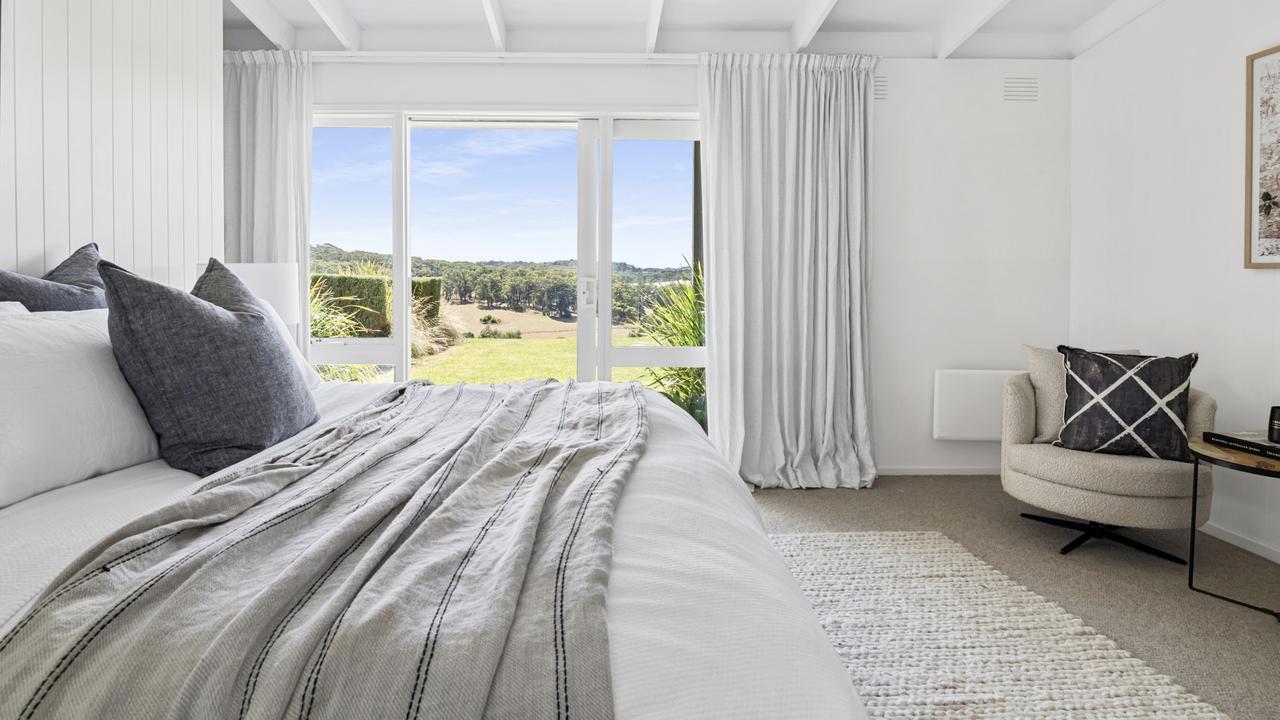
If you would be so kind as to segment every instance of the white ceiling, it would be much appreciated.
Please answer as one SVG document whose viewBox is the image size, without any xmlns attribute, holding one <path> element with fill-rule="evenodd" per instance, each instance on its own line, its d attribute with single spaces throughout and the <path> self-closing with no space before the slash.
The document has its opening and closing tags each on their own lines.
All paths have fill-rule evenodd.
<svg viewBox="0 0 1280 720">
<path fill-rule="evenodd" d="M 565 28 L 572 29 L 629 27 L 642 28 L 648 16 L 649 0 L 499 0 L 501 11 L 510 29 L 527 28 Z M 480 0 L 472 0 L 477 6 Z"/>
<path fill-rule="evenodd" d="M 990 20 L 984 28 L 985 32 L 1014 33 L 1069 33 L 1113 3 L 1115 0 L 1019 0 L 1008 5 Z"/>
<path fill-rule="evenodd" d="M 890 0 L 844 0 L 836 3 L 823 26 L 825 30 L 847 32 L 916 32 L 929 33 L 934 32 L 957 4 L 954 0 L 908 0 L 901 2 Z M 1074 0 L 1059 0 L 1068 4 Z"/>
<path fill-rule="evenodd" d="M 248 19 L 230 0 L 223 0 L 223 17 L 224 29 L 241 29 L 254 27 Z"/>
<path fill-rule="evenodd" d="M 356 22 L 362 27 L 417 26 L 459 27 L 473 25 L 482 27 L 486 21 L 483 10 L 478 0 L 345 0 L 344 4 Z"/>
<path fill-rule="evenodd" d="M 801 51 L 813 44 L 826 52 L 869 52 L 894 57 L 1072 57 L 1157 4 L 1162 0 L 224 0 L 229 48 L 257 41 L 269 46 L 319 50 L 373 51 L 679 53 L 713 50 Z"/>
<path fill-rule="evenodd" d="M 783 31 L 788 29 L 800 10 L 806 3 L 802 0 L 665 0 L 662 9 L 662 25 L 672 29 L 685 30 L 758 31 L 764 30 Z"/>
</svg>

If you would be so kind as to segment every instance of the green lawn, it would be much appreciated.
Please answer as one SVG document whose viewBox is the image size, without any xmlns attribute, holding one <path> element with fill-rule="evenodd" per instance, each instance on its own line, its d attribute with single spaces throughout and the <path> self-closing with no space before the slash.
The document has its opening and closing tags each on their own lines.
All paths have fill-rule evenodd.
<svg viewBox="0 0 1280 720">
<path fill-rule="evenodd" d="M 486 339 L 474 338 L 462 339 L 459 344 L 443 353 L 415 361 L 412 370 L 413 379 L 426 379 L 438 384 L 467 383 L 491 383 L 552 378 L 563 381 L 576 375 L 576 337 L 559 338 Z M 647 374 L 643 368 L 616 368 L 613 374 L 613 381 L 647 380 Z M 632 344 L 632 338 L 625 338 L 626 344 Z"/>
</svg>

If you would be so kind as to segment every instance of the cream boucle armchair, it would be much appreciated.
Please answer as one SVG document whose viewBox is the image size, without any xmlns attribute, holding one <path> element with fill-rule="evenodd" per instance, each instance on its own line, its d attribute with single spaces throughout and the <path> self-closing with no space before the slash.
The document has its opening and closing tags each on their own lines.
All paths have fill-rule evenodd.
<svg viewBox="0 0 1280 720">
<path fill-rule="evenodd" d="M 1080 521 L 1022 513 L 1023 517 L 1084 533 L 1060 550 L 1064 555 L 1093 538 L 1105 538 L 1183 565 L 1182 559 L 1114 532 L 1123 527 L 1158 529 L 1189 528 L 1193 464 L 1142 457 L 1083 452 L 1032 441 L 1036 433 L 1035 393 L 1028 373 L 1010 377 L 1004 391 L 1001 475 L 1004 491 L 1021 501 Z M 1216 402 L 1208 395 L 1193 388 L 1190 392 L 1187 426 L 1189 438 L 1214 429 Z M 1212 479 L 1207 466 L 1201 466 L 1200 480 L 1199 524 L 1208 519 L 1212 494 Z"/>
</svg>

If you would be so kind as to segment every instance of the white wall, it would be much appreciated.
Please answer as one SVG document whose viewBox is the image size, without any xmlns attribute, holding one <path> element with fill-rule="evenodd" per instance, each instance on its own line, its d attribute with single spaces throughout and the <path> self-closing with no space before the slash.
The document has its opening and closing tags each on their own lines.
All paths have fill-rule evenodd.
<svg viewBox="0 0 1280 720">
<path fill-rule="evenodd" d="M 96 241 L 105 256 L 143 275 L 174 284 L 190 285 L 197 261 L 222 255 L 222 115 L 221 59 L 222 7 L 220 0 L 0 0 L 0 267 L 39 275 L 85 243 Z"/>
<path fill-rule="evenodd" d="M 1070 335 L 1074 344 L 1092 347 L 1135 346 L 1150 354 L 1201 353 L 1192 383 L 1214 394 L 1219 404 L 1218 427 L 1229 429 L 1263 429 L 1270 405 L 1280 404 L 1280 271 L 1243 269 L 1245 56 L 1280 43 L 1280 4 L 1270 0 L 1167 0 L 1073 62 L 1073 189 Z M 1222 471 L 1215 489 L 1211 531 L 1280 561 L 1280 483 Z"/>
<path fill-rule="evenodd" d="M 875 195 L 870 279 L 873 427 L 877 463 L 885 474 L 996 473 L 1000 463 L 997 443 L 932 440 L 932 379 L 936 369 L 1024 369 L 1023 342 L 1054 347 L 1066 338 L 1068 300 L 1070 81 L 1068 62 L 1052 60 L 884 60 L 878 73 L 888 78 L 887 99 L 875 102 Z M 1039 77 L 1041 98 L 1035 103 L 1003 100 L 1005 77 Z"/>
<path fill-rule="evenodd" d="M 314 69 L 314 101 L 318 107 L 353 106 L 395 110 L 469 111 L 508 110 L 588 112 L 667 111 L 690 113 L 697 111 L 697 85 L 695 68 L 689 65 L 649 64 L 486 62 L 419 63 L 357 62 L 318 62 Z"/>
<path fill-rule="evenodd" d="M 999 444 L 931 440 L 933 371 L 940 368 L 1023 368 L 1022 342 L 1054 346 L 1066 339 L 1069 242 L 1069 67 L 1065 61 L 980 61 L 884 60 L 879 71 L 889 82 L 888 99 L 876 102 L 876 187 L 871 282 L 873 418 L 877 462 L 885 472 L 996 472 Z M 697 112 L 696 68 L 686 65 L 390 64 L 322 61 L 315 68 L 315 101 L 319 106 L 422 110 L 477 110 L 656 111 Z M 1002 101 L 1003 80 L 1008 76 L 1041 78 L 1041 95 L 1038 103 Z"/>
</svg>

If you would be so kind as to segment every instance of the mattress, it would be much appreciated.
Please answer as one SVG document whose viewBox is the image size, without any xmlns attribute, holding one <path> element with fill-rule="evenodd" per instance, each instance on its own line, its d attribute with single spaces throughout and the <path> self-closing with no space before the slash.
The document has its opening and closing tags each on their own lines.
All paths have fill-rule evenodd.
<svg viewBox="0 0 1280 720">
<path fill-rule="evenodd" d="M 685 413 L 659 395 L 647 393 L 650 428 L 647 450 L 636 466 L 619 502 L 614 533 L 614 564 L 607 595 L 610 653 L 617 715 L 621 718 L 865 718 L 846 674 L 801 592 L 767 537 L 751 495 L 711 449 L 701 429 Z M 194 490 L 201 480 L 156 460 L 45 493 L 0 510 L 0 631 L 65 565 L 117 527 Z M 386 387 L 327 383 L 315 391 L 323 422 L 336 419 L 369 401 Z"/>
<path fill-rule="evenodd" d="M 194 491 L 202 482 L 197 476 L 172 468 L 162 460 L 156 460 L 45 492 L 0 509 L 0 616 L 0 633 L 22 608 L 80 554 L 129 521 Z M 314 390 L 321 423 L 333 421 L 361 407 L 387 386 L 324 383 Z"/>
</svg>

